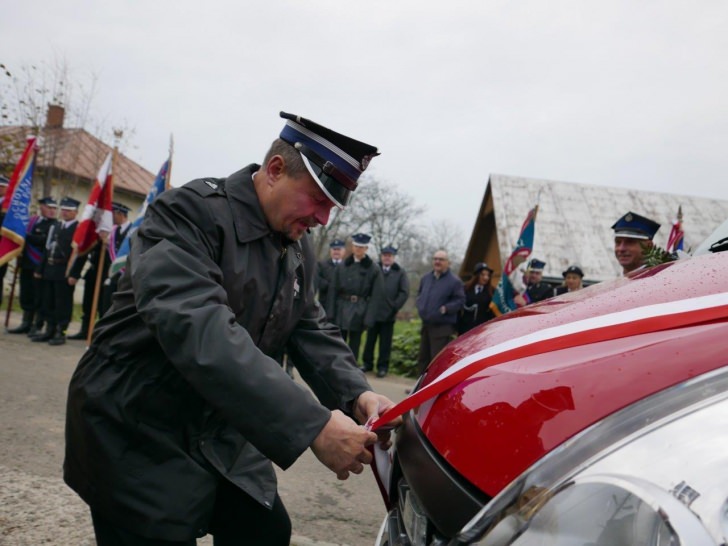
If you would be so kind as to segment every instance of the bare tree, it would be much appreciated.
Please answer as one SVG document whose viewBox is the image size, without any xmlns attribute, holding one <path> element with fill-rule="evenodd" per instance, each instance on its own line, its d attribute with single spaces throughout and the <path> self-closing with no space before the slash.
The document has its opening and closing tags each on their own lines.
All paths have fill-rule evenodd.
<svg viewBox="0 0 728 546">
<path fill-rule="evenodd" d="M 424 207 L 417 205 L 412 197 L 400 191 L 394 186 L 382 183 L 370 177 L 363 180 L 356 192 L 352 196 L 351 202 L 345 211 L 338 209 L 333 210 L 328 225 L 317 229 L 313 234 L 314 246 L 319 257 L 323 257 L 326 253 L 328 242 L 335 238 L 345 238 L 356 232 L 365 232 L 373 236 L 371 255 L 375 256 L 382 247 L 389 244 L 401 247 L 417 236 L 417 221 L 424 211 Z"/>
</svg>

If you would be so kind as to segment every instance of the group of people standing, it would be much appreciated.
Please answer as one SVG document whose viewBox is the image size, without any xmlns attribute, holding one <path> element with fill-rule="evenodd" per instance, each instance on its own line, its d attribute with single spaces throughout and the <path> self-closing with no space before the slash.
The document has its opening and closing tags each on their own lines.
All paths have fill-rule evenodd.
<svg viewBox="0 0 728 546">
<path fill-rule="evenodd" d="M 319 303 L 323 306 L 330 321 L 339 327 L 345 339 L 358 362 L 363 331 L 368 331 L 363 354 L 362 371 L 373 371 L 375 363 L 375 349 L 378 340 L 379 348 L 376 360 L 377 376 L 384 377 L 388 373 L 394 327 L 396 316 L 409 297 L 409 281 L 405 269 L 396 262 L 397 248 L 391 245 L 382 248 L 379 261 L 375 263 L 366 253 L 372 236 L 362 233 L 352 234 L 352 253 L 344 259 L 345 242 L 338 238 L 330 243 L 329 258 L 318 262 L 317 278 Z"/>
<path fill-rule="evenodd" d="M 66 196 L 58 203 L 52 196 L 46 196 L 38 200 L 38 213 L 29 219 L 24 246 L 19 262 L 19 300 L 22 311 L 22 319 L 19 325 L 7 331 L 11 334 L 26 334 L 33 342 L 46 342 L 52 345 L 63 345 L 67 339 L 87 339 L 97 273 L 100 261 L 101 251 L 97 244 L 87 255 L 77 257 L 69 267 L 73 254 L 73 241 L 78 225 L 77 215 L 80 201 Z M 103 286 L 98 299 L 97 310 L 99 317 L 108 308 L 115 285 L 114 279 L 107 279 L 108 268 L 130 226 L 128 219 L 129 208 L 122 204 L 114 202 L 113 207 L 114 228 L 110 236 L 104 263 Z M 84 291 L 82 328 L 77 334 L 68 336 L 67 330 L 72 318 L 75 286 L 81 277 L 85 280 Z M 84 267 L 88 261 L 89 265 L 84 274 Z"/>
</svg>

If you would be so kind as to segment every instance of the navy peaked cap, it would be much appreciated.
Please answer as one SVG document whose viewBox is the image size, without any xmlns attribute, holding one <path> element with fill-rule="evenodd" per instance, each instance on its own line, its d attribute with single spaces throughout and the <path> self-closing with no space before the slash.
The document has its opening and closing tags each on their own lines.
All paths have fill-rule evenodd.
<svg viewBox="0 0 728 546">
<path fill-rule="evenodd" d="M 396 255 L 398 249 L 394 247 L 394 246 L 390 244 L 381 249 L 381 254 L 391 254 Z"/>
<path fill-rule="evenodd" d="M 660 224 L 650 219 L 630 211 L 620 218 L 612 226 L 615 237 L 622 237 L 646 240 L 652 240 L 654 236 L 660 227 Z"/>
<path fill-rule="evenodd" d="M 352 240 L 354 245 L 359 246 L 368 246 L 371 239 L 370 235 L 362 233 L 358 233 L 353 235 L 352 236 Z"/>
<path fill-rule="evenodd" d="M 562 276 L 565 278 L 568 274 L 572 273 L 576 274 L 582 278 L 584 277 L 584 273 L 583 273 L 582 269 L 575 265 L 571 265 L 573 266 L 569 266 L 566 270 L 562 272 Z"/>
<path fill-rule="evenodd" d="M 55 199 L 50 196 L 46 196 L 38 200 L 39 203 L 50 207 L 57 207 L 57 203 Z"/>
<path fill-rule="evenodd" d="M 326 195 L 340 208 L 345 208 L 349 201 L 352 192 L 356 190 L 359 177 L 368 166 L 371 159 L 379 154 L 376 147 L 350 138 L 297 115 L 281 112 L 280 116 L 287 120 L 279 138 L 295 147 L 299 152 L 308 171 Z"/>
<path fill-rule="evenodd" d="M 344 248 L 345 246 L 345 241 L 344 241 L 340 239 L 334 239 L 334 240 L 330 242 L 329 247 L 332 248 Z"/>
<path fill-rule="evenodd" d="M 115 212 L 120 212 L 124 214 L 128 214 L 130 210 L 130 208 L 123 204 L 118 202 L 112 202 L 112 210 Z"/>
<path fill-rule="evenodd" d="M 70 197 L 65 197 L 61 200 L 60 205 L 61 209 L 68 210 L 77 210 L 80 204 L 80 201 Z"/>
<path fill-rule="evenodd" d="M 488 264 L 484 262 L 480 262 L 475 265 L 473 273 L 474 275 L 478 275 L 481 271 L 485 270 L 489 271 L 491 275 L 493 274 L 494 270 L 487 265 Z"/>
<path fill-rule="evenodd" d="M 542 261 L 535 258 L 531 259 L 528 265 L 528 269 L 532 271 L 543 271 L 546 265 L 546 263 Z"/>
</svg>

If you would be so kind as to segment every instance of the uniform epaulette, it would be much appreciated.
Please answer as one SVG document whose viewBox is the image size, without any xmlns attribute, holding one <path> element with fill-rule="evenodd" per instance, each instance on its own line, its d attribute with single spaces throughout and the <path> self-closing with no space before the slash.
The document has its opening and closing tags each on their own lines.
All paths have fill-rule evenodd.
<svg viewBox="0 0 728 546">
<path fill-rule="evenodd" d="M 185 184 L 185 186 L 201 196 L 206 197 L 214 194 L 218 194 L 222 195 L 224 192 L 224 179 L 208 178 L 200 178 L 202 179 L 197 179 Z"/>
</svg>

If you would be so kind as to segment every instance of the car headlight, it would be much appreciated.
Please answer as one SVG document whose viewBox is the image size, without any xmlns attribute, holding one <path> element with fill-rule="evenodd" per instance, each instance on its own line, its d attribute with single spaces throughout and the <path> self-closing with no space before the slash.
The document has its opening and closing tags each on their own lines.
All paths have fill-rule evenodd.
<svg viewBox="0 0 728 546">
<path fill-rule="evenodd" d="M 406 534 L 413 546 L 425 546 L 427 538 L 427 518 L 417 498 L 411 491 L 409 487 L 404 482 L 400 482 L 399 489 L 399 505 L 402 521 Z"/>
</svg>

